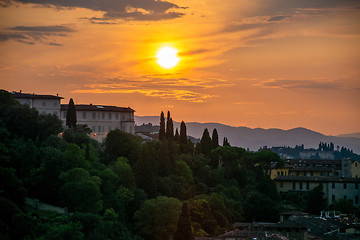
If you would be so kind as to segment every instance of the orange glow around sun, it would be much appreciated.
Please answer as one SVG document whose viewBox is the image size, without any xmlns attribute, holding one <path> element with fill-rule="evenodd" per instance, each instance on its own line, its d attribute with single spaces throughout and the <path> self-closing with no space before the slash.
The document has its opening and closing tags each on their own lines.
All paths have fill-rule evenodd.
<svg viewBox="0 0 360 240">
<path fill-rule="evenodd" d="M 156 56 L 157 62 L 161 67 L 166 69 L 170 69 L 176 66 L 180 60 L 180 59 L 177 54 L 178 52 L 178 50 L 174 48 L 170 47 L 163 47 L 159 49 Z"/>
</svg>

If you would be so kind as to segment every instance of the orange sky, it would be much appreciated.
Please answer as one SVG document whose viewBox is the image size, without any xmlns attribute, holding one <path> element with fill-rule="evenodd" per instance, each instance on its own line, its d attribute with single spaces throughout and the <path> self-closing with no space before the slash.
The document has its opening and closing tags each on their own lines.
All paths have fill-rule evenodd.
<svg viewBox="0 0 360 240">
<path fill-rule="evenodd" d="M 360 0 L 201 0 L 196 1 L 116 0 L 91 0 L 87 1 L 73 0 L 0 0 L 0 88 L 40 94 L 58 94 L 65 97 L 64 104 L 72 97 L 79 104 L 89 103 L 132 107 L 138 116 L 159 115 L 161 111 L 171 110 L 174 121 L 217 122 L 235 126 L 288 129 L 302 126 L 329 135 L 360 132 Z M 167 70 L 157 66 L 155 56 L 160 46 L 172 46 L 179 51 L 180 62 L 175 68 Z"/>
</svg>

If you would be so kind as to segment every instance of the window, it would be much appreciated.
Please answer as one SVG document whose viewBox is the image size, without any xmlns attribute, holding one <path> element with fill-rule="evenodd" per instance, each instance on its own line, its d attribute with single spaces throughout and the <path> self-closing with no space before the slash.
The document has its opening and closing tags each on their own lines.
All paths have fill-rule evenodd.
<svg viewBox="0 0 360 240">
<path fill-rule="evenodd" d="M 42 102 L 42 106 L 45 107 L 46 106 L 46 102 Z"/>
<path fill-rule="evenodd" d="M 282 172 L 281 170 L 281 176 L 285 175 L 284 174 L 283 170 Z"/>
<path fill-rule="evenodd" d="M 298 173 L 297 171 L 296 176 L 299 176 L 299 172 Z"/>
<path fill-rule="evenodd" d="M 280 182 L 280 187 L 283 188 L 283 182 Z"/>
<path fill-rule="evenodd" d="M 299 189 L 303 189 L 303 183 L 301 181 L 299 184 Z"/>
<path fill-rule="evenodd" d="M 119 118 L 119 114 L 117 112 L 115 115 L 116 120 L 120 119 Z"/>
<path fill-rule="evenodd" d="M 96 131 L 96 127 L 94 126 L 92 126 L 92 132 L 95 132 Z"/>
<path fill-rule="evenodd" d="M 109 113 L 109 119 L 112 119 L 112 113 Z"/>
<path fill-rule="evenodd" d="M 83 119 L 86 119 L 86 112 L 83 112 Z"/>
<path fill-rule="evenodd" d="M 112 129 L 112 127 L 110 125 L 108 128 L 109 133 Z"/>
<path fill-rule="evenodd" d="M 310 187 L 308 181 L 306 184 L 306 188 L 308 191 Z"/>
<path fill-rule="evenodd" d="M 307 176 L 307 174 L 305 170 L 304 172 L 304 176 Z"/>
<path fill-rule="evenodd" d="M 335 187 L 335 183 L 332 183 L 332 187 L 334 190 Z"/>
<path fill-rule="evenodd" d="M 101 126 L 98 126 L 98 131 L 100 134 L 101 130 Z"/>
<path fill-rule="evenodd" d="M 98 119 L 100 119 L 100 113 L 98 113 Z"/>
<path fill-rule="evenodd" d="M 57 105 L 57 102 L 55 102 L 53 103 L 54 107 L 57 107 L 58 103 Z"/>
<path fill-rule="evenodd" d="M 296 182 L 293 182 L 293 188 L 295 191 L 296 187 Z"/>
<path fill-rule="evenodd" d="M 105 113 L 102 113 L 102 119 L 105 119 Z"/>
<path fill-rule="evenodd" d="M 332 195 L 332 202 L 336 201 L 335 200 L 335 195 Z"/>
<path fill-rule="evenodd" d="M 347 187 L 347 184 L 345 182 L 344 184 L 344 189 L 348 188 Z"/>
<path fill-rule="evenodd" d="M 92 114 L 92 119 L 96 119 L 96 113 L 94 111 Z"/>
<path fill-rule="evenodd" d="M 105 129 L 103 125 L 102 128 L 102 132 L 105 132 Z"/>
<path fill-rule="evenodd" d="M 278 177 L 280 175 L 280 171 L 278 171 L 277 173 Z"/>
<path fill-rule="evenodd" d="M 313 172 L 311 170 L 310 175 L 313 176 Z"/>
</svg>

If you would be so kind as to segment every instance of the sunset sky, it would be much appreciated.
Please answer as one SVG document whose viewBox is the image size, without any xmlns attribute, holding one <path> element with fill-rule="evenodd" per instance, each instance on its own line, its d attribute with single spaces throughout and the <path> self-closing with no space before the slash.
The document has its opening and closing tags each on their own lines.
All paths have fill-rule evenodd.
<svg viewBox="0 0 360 240">
<path fill-rule="evenodd" d="M 360 0 L 172 0 L 166 1 L 142 0 L 0 0 L 0 88 L 10 91 L 59 95 L 65 98 L 62 103 L 67 103 L 71 97 L 79 104 L 99 104 L 132 107 L 139 116 L 159 115 L 161 111 L 170 110 L 175 121 L 217 122 L 234 126 L 288 129 L 298 127 L 303 127 L 329 135 L 360 132 Z M 156 57 L 158 50 L 165 46 L 178 50 L 179 63 L 173 68 L 165 69 L 157 64 Z"/>
</svg>

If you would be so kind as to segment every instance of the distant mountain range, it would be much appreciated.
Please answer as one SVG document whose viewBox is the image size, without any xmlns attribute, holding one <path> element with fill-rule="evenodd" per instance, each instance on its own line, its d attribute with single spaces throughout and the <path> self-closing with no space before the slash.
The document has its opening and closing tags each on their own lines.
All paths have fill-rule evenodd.
<svg viewBox="0 0 360 240">
<path fill-rule="evenodd" d="M 328 136 L 302 127 L 287 130 L 277 129 L 268 129 L 256 128 L 254 129 L 246 127 L 234 127 L 217 123 L 208 123 L 186 122 L 187 134 L 196 138 L 201 138 L 204 129 L 207 128 L 211 135 L 214 128 L 218 131 L 220 143 L 221 144 L 224 137 L 228 137 L 229 143 L 233 146 L 237 146 L 255 151 L 264 146 L 272 147 L 283 146 L 288 146 L 292 147 L 303 144 L 305 148 L 318 148 L 319 142 L 324 142 L 328 143 L 333 142 L 336 150 L 336 146 L 352 149 L 355 153 L 360 154 L 360 133 L 339 135 L 340 136 Z M 150 123 L 154 125 L 159 125 L 160 117 L 158 116 L 135 116 L 135 121 L 136 125 L 140 125 Z M 174 122 L 174 129 L 180 128 L 180 122 Z"/>
</svg>

